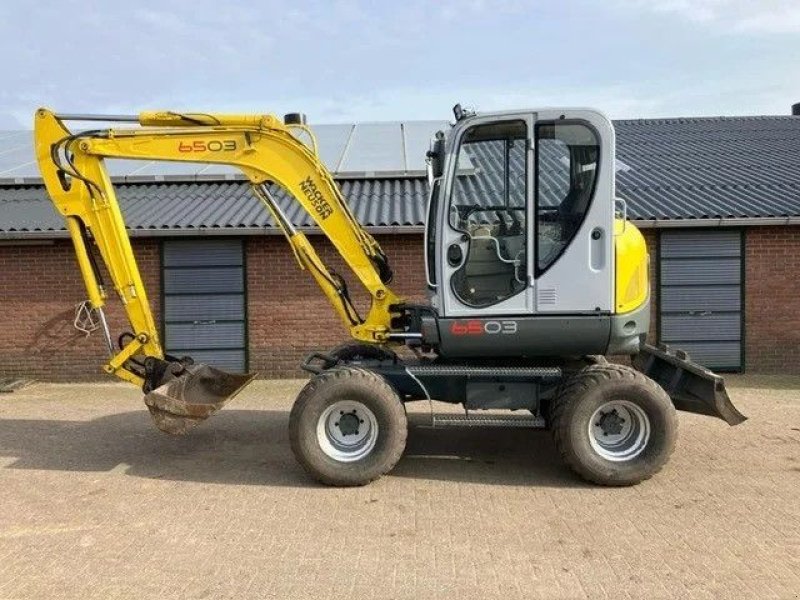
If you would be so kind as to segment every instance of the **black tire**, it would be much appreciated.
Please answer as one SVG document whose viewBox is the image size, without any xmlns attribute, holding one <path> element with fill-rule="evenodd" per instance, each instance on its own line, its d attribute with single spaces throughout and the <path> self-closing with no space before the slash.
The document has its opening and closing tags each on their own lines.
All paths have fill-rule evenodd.
<svg viewBox="0 0 800 600">
<path fill-rule="evenodd" d="M 364 343 L 347 343 L 334 347 L 328 354 L 340 363 L 362 362 L 366 360 L 394 360 L 397 356 L 394 352 L 381 346 Z"/>
<path fill-rule="evenodd" d="M 567 465 L 581 477 L 596 484 L 608 486 L 624 486 L 636 484 L 653 476 L 665 465 L 673 451 L 677 436 L 677 417 L 675 409 L 666 392 L 651 379 L 629 367 L 607 363 L 587 366 L 566 381 L 551 407 L 551 426 L 556 447 Z M 591 442 L 590 423 L 597 410 L 611 400 L 629 402 L 642 410 L 649 422 L 649 436 L 638 454 L 628 459 L 610 460 L 597 451 Z"/>
<path fill-rule="evenodd" d="M 407 436 L 407 420 L 404 406 L 394 389 L 380 376 L 368 370 L 354 367 L 336 367 L 313 377 L 299 394 L 290 413 L 289 432 L 292 451 L 300 464 L 313 478 L 322 483 L 334 486 L 361 486 L 377 479 L 391 470 L 399 460 L 405 448 Z M 324 417 L 327 409 L 339 401 L 356 401 L 370 410 L 377 424 L 373 449 L 368 454 L 351 462 L 344 462 L 331 456 L 323 447 L 318 436 L 318 424 Z"/>
</svg>

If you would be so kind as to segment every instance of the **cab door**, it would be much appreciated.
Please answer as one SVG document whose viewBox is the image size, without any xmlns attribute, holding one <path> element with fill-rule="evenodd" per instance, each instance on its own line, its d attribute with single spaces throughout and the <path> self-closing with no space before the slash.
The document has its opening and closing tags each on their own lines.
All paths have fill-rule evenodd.
<svg viewBox="0 0 800 600">
<path fill-rule="evenodd" d="M 449 186 L 445 189 L 440 215 L 441 231 L 439 251 L 441 270 L 443 317 L 476 317 L 502 315 L 530 315 L 534 309 L 531 221 L 533 216 L 533 164 L 532 137 L 534 118 L 532 113 L 519 113 L 501 117 L 472 118 L 461 130 L 456 129 L 447 170 Z"/>
<path fill-rule="evenodd" d="M 543 315 L 608 314 L 613 312 L 614 268 L 614 131 L 609 119 L 595 111 L 539 111 L 534 129 L 536 184 L 534 228 L 536 241 L 533 272 L 535 284 L 534 312 Z"/>
</svg>

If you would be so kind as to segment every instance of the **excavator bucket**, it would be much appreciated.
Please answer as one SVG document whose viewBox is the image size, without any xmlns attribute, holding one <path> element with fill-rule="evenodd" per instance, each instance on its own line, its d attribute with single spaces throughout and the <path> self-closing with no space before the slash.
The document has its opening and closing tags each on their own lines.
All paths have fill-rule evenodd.
<svg viewBox="0 0 800 600">
<path fill-rule="evenodd" d="M 188 365 L 181 375 L 172 379 L 145 395 L 144 400 L 156 425 L 161 431 L 174 435 L 183 435 L 222 408 L 226 402 L 234 397 L 255 377 L 255 373 L 241 374 L 230 373 L 204 364 Z"/>
</svg>

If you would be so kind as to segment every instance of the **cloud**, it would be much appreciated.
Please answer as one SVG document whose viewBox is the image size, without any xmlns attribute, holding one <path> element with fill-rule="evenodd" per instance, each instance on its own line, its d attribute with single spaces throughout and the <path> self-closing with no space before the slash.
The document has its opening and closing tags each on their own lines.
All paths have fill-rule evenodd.
<svg viewBox="0 0 800 600">
<path fill-rule="evenodd" d="M 692 22 L 710 25 L 731 33 L 772 34 L 800 34 L 800 2 L 794 0 L 613 0 L 612 5 L 626 10 L 633 9 L 649 12 L 675 15 Z"/>
</svg>

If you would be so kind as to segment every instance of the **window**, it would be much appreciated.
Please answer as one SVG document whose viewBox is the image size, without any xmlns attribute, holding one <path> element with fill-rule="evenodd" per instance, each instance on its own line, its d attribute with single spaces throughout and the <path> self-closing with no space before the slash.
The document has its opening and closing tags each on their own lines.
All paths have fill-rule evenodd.
<svg viewBox="0 0 800 600">
<path fill-rule="evenodd" d="M 596 133 L 589 126 L 578 123 L 539 123 L 536 127 L 537 167 L 537 197 L 536 208 L 537 230 L 537 276 L 547 270 L 561 255 L 577 233 L 589 209 L 593 195 L 597 177 L 599 154 L 599 145 Z"/>
<path fill-rule="evenodd" d="M 507 121 L 472 127 L 463 136 L 458 156 L 457 167 L 449 208 L 449 220 L 451 227 L 463 233 L 467 244 L 465 257 L 459 245 L 455 244 L 448 249 L 446 259 L 452 267 L 462 265 L 451 278 L 452 289 L 461 302 L 474 307 L 485 307 L 502 301 L 522 291 L 527 283 L 526 219 L 527 199 L 527 127 L 524 121 Z"/>
</svg>

